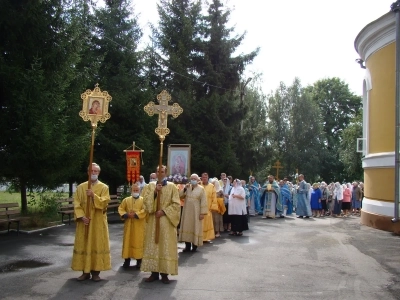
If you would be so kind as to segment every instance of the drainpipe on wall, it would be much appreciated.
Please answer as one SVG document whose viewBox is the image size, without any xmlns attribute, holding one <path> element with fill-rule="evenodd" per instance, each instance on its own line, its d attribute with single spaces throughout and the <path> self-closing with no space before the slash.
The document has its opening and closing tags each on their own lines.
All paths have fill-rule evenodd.
<svg viewBox="0 0 400 300">
<path fill-rule="evenodd" d="M 391 11 L 395 13 L 396 17 L 396 66 L 396 96 L 395 100 L 396 106 L 396 115 L 395 120 L 396 124 L 395 131 L 395 192 L 394 213 L 394 217 L 391 221 L 394 223 L 399 221 L 399 202 L 400 194 L 399 196 L 400 188 L 400 169 L 399 171 L 400 163 L 400 127 L 399 129 L 400 123 L 400 0 L 399 0 L 391 4 Z"/>
</svg>

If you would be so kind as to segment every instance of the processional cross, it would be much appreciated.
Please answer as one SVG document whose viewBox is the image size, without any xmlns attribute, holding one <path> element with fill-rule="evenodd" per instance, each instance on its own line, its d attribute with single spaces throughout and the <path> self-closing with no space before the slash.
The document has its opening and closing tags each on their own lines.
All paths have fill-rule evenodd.
<svg viewBox="0 0 400 300">
<path fill-rule="evenodd" d="M 167 91 L 163 90 L 160 94 L 157 95 L 157 99 L 160 105 L 157 105 L 152 101 L 147 104 L 143 109 L 149 114 L 147 115 L 152 116 L 155 114 L 159 114 L 158 122 L 158 126 L 155 130 L 156 134 L 158 135 L 160 139 L 164 140 L 166 136 L 171 132 L 167 127 L 167 116 L 172 114 L 173 118 L 177 118 L 183 111 L 177 102 L 172 105 L 168 105 L 168 103 L 171 99 L 171 95 Z"/>
<path fill-rule="evenodd" d="M 149 116 L 153 116 L 155 114 L 159 114 L 158 121 L 158 126 L 155 130 L 155 133 L 159 136 L 160 142 L 159 169 L 160 171 L 162 167 L 163 147 L 163 142 L 170 131 L 167 127 L 167 121 L 168 115 L 172 115 L 173 118 L 177 118 L 184 110 L 176 103 L 172 105 L 168 105 L 168 103 L 171 99 L 171 95 L 164 89 L 160 94 L 157 95 L 158 105 L 151 101 L 143 108 Z M 156 224 L 155 243 L 157 244 L 159 239 L 160 225 L 159 218 L 156 218 Z M 160 210 L 160 201 L 161 191 L 157 193 L 157 211 Z M 158 179 L 158 183 L 161 183 L 163 179 L 161 172 L 159 172 Z"/>
<path fill-rule="evenodd" d="M 275 165 L 271 167 L 274 168 L 276 169 L 276 180 L 279 180 L 279 169 L 282 169 L 283 167 L 280 162 L 279 160 L 277 161 L 276 161 Z"/>
</svg>

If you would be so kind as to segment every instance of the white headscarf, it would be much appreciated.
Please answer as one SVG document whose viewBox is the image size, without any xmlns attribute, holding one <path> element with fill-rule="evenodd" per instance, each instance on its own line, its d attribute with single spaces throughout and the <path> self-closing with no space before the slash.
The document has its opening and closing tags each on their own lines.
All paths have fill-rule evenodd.
<svg viewBox="0 0 400 300">
<path fill-rule="evenodd" d="M 211 182 L 215 187 L 216 193 L 219 193 L 217 192 L 222 191 L 222 189 L 217 178 L 213 178 Z"/>
<path fill-rule="evenodd" d="M 338 182 L 336 182 L 335 185 L 334 193 L 334 197 L 337 197 L 337 200 L 343 200 L 343 189 L 342 185 Z"/>
<path fill-rule="evenodd" d="M 145 185 L 146 187 L 146 183 L 144 178 L 141 174 L 139 177 L 141 179 L 143 179 L 143 182 L 140 182 L 140 180 L 135 183 L 139 186 L 140 192 L 141 192 L 144 187 Z"/>
</svg>

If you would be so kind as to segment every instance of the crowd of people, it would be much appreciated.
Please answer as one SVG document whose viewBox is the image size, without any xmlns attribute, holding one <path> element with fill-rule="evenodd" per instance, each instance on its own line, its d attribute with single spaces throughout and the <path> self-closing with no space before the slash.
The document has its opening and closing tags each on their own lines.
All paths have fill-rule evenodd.
<svg viewBox="0 0 400 300">
<path fill-rule="evenodd" d="M 362 205 L 364 186 L 363 182 L 355 182 L 342 184 L 338 182 L 328 184 L 324 182 L 308 183 L 304 180 L 304 175 L 300 174 L 296 183 L 289 182 L 286 178 L 276 183 L 272 175 L 268 176 L 268 182 L 262 186 L 258 184 L 254 177 L 250 177 L 248 187 L 250 194 L 249 214 L 253 216 L 259 214 L 266 218 L 284 217 L 295 212 L 298 218 L 321 217 L 329 216 L 338 217 L 347 217 L 351 215 L 359 216 Z M 265 193 L 266 187 L 269 183 L 275 192 L 271 202 L 268 197 L 269 193 Z"/>
<path fill-rule="evenodd" d="M 359 215 L 363 196 L 363 184 L 356 182 L 343 185 L 337 182 L 328 185 L 324 182 L 311 185 L 305 181 L 303 175 L 299 175 L 298 182 L 294 184 L 285 179 L 278 181 L 271 174 L 263 185 L 258 184 L 254 176 L 250 176 L 248 182 L 221 173 L 220 178 L 209 178 L 209 173 L 193 174 L 188 178 L 179 174 L 167 177 L 165 165 L 150 175 L 150 181 L 147 185 L 142 175 L 139 181 L 131 186 L 131 195 L 123 199 L 118 209 L 121 219 L 125 221 L 122 248 L 123 268 L 130 268 L 131 258 L 136 260 L 135 268 L 152 273 L 144 282 L 160 280 L 166 284 L 170 283 L 168 275 L 178 275 L 178 242 L 185 242 L 185 247 L 181 253 L 197 252 L 200 247 L 225 233 L 231 236 L 242 236 L 244 231 L 248 230 L 250 217 L 260 215 L 264 219 L 284 218 L 296 214 L 298 218 L 303 218 L 331 216 L 335 217 Z M 91 279 L 98 282 L 100 271 L 111 269 L 110 252 L 107 219 L 107 204 L 110 199 L 108 186 L 98 180 L 100 166 L 94 163 L 88 170 L 90 176 L 90 187 L 87 181 L 79 185 L 74 198 L 75 218 L 77 223 L 72 265 L 73 270 L 82 271 L 79 281 Z"/>
</svg>

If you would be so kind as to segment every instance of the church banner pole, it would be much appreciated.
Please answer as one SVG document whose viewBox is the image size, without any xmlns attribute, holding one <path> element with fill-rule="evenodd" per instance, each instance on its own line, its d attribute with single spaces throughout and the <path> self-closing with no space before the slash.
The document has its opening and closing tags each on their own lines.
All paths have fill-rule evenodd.
<svg viewBox="0 0 400 300">
<path fill-rule="evenodd" d="M 83 101 L 83 105 L 82 110 L 78 113 L 84 121 L 90 121 L 92 129 L 91 142 L 90 153 L 89 158 L 88 181 L 88 190 L 92 189 L 91 188 L 91 180 L 94 151 L 95 130 L 96 130 L 98 121 L 105 123 L 111 116 L 108 112 L 109 103 L 112 99 L 112 98 L 107 91 L 101 91 L 98 84 L 96 84 L 94 90 L 87 90 L 81 94 L 81 98 Z M 85 208 L 85 217 L 89 219 L 91 218 L 91 202 L 93 201 L 92 197 L 88 196 L 87 197 Z M 85 227 L 85 238 L 88 237 L 90 222 Z"/>
<path fill-rule="evenodd" d="M 160 149 L 159 160 L 158 169 L 159 171 L 162 169 L 163 165 L 162 166 L 163 150 L 163 142 L 165 138 L 160 137 Z M 155 239 L 155 243 L 157 244 L 159 240 L 160 224 L 160 218 L 156 218 L 156 222 Z M 160 209 L 160 202 L 161 196 L 161 192 L 160 190 L 157 194 L 156 211 L 159 211 Z M 158 183 L 162 184 L 162 182 L 164 178 L 163 179 L 160 171 L 158 174 Z"/>
<path fill-rule="evenodd" d="M 95 131 L 98 125 L 92 123 L 92 130 L 91 143 L 89 160 L 89 164 L 88 181 L 88 189 L 91 189 L 91 176 L 92 172 L 93 156 L 94 149 Z M 86 217 L 90 218 L 91 214 L 91 210 L 90 201 L 92 200 L 90 196 L 87 196 L 86 207 Z M 85 226 L 85 237 L 89 236 L 88 235 L 88 226 Z"/>
<path fill-rule="evenodd" d="M 177 118 L 184 110 L 176 103 L 172 105 L 168 105 L 168 103 L 171 99 L 171 95 L 164 89 L 160 94 L 157 95 L 158 105 L 151 101 L 144 108 L 145 112 L 150 116 L 153 116 L 154 114 L 158 114 L 158 126 L 155 130 L 155 133 L 159 136 L 160 142 L 160 151 L 158 169 L 159 170 L 158 177 L 158 184 L 162 184 L 163 178 L 161 174 L 163 153 L 163 143 L 167 134 L 168 135 L 171 132 L 167 127 L 167 119 L 168 115 L 172 115 L 173 118 Z M 159 239 L 160 225 L 160 220 L 156 217 L 155 239 L 155 243 L 158 244 Z M 157 193 L 157 197 L 156 212 L 161 209 L 161 191 Z"/>
</svg>

